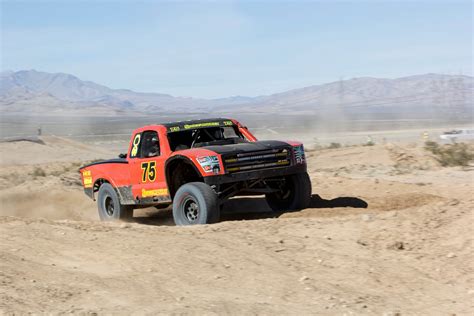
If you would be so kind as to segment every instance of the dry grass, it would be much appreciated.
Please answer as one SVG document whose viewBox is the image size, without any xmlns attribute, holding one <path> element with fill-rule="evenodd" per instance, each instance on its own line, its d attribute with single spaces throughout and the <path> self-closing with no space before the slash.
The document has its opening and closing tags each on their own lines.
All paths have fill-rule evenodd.
<svg viewBox="0 0 474 316">
<path fill-rule="evenodd" d="M 462 143 L 439 145 L 437 142 L 429 141 L 425 143 L 424 149 L 434 154 L 437 161 L 443 166 L 468 166 L 474 159 L 474 150 L 473 145 Z"/>
<path fill-rule="evenodd" d="M 39 177 L 44 177 L 46 176 L 46 172 L 40 167 L 35 167 L 35 169 L 33 171 L 32 175 L 34 179 L 35 179 Z"/>
<path fill-rule="evenodd" d="M 329 149 L 333 149 L 340 148 L 343 146 L 339 143 L 335 142 L 331 142 L 329 146 L 326 147 Z"/>
</svg>

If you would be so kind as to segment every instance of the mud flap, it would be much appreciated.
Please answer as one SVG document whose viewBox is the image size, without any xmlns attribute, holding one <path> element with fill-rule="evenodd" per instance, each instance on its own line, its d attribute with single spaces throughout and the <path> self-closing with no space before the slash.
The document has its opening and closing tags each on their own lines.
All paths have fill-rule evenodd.
<svg viewBox="0 0 474 316">
<path fill-rule="evenodd" d="M 135 200 L 132 193 L 132 186 L 122 186 L 124 187 L 119 187 L 115 188 L 119 196 L 120 202 L 123 205 L 132 205 L 136 204 Z"/>
</svg>

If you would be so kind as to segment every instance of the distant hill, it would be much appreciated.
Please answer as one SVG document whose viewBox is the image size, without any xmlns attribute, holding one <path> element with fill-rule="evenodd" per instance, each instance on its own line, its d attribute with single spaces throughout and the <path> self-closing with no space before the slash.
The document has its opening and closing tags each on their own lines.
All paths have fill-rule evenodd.
<svg viewBox="0 0 474 316">
<path fill-rule="evenodd" d="M 77 101 L 94 100 L 108 94 L 112 94 L 113 90 L 101 85 L 87 81 L 83 81 L 73 75 L 61 73 L 53 74 L 32 70 L 28 71 L 9 72 L 1 75 L 0 95 L 19 93 L 42 94 L 46 93 L 63 100 Z"/>
<path fill-rule="evenodd" d="M 0 76 L 0 108 L 3 113 L 29 113 L 85 115 L 137 115 L 149 113 L 181 113 L 185 112 L 202 113 L 216 112 L 221 113 L 280 113 L 305 115 L 310 114 L 344 117 L 371 117 L 375 116 L 415 118 L 452 115 L 457 116 L 472 116 L 473 106 L 474 78 L 469 76 L 436 74 L 426 74 L 393 79 L 363 77 L 306 87 L 266 96 L 252 97 L 237 96 L 211 100 L 173 96 L 159 93 L 143 93 L 122 89 L 112 89 L 96 83 L 82 80 L 70 74 L 41 72 L 33 70 L 24 70 L 15 72 L 3 72 Z"/>
<path fill-rule="evenodd" d="M 276 113 L 323 113 L 344 116 L 369 116 L 375 114 L 385 114 L 386 116 L 402 114 L 408 117 L 416 117 L 432 115 L 436 116 L 450 114 L 462 115 L 467 114 L 472 115 L 473 106 L 474 78 L 469 76 L 459 76 L 435 74 L 426 74 L 394 79 L 385 79 L 364 77 L 301 88 L 258 98 L 253 102 L 247 102 L 239 106 L 239 110 L 245 112 Z"/>
<path fill-rule="evenodd" d="M 33 70 L 23 70 L 15 72 L 5 72 L 0 75 L 0 108 L 5 112 L 21 112 L 30 110 L 36 112 L 47 111 L 57 113 L 62 113 L 66 110 L 76 113 L 97 111 L 101 114 L 108 113 L 118 114 L 123 113 L 143 113 L 165 111 L 182 111 L 197 110 L 208 105 L 209 100 L 201 100 L 192 98 L 174 97 L 170 95 L 157 93 L 139 93 L 124 89 L 113 89 L 88 81 L 84 81 L 70 74 L 40 72 Z"/>
</svg>

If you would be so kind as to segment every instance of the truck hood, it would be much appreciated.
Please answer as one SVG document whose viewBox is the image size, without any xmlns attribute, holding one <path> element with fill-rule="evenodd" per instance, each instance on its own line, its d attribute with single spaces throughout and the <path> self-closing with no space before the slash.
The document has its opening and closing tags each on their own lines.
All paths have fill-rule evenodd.
<svg viewBox="0 0 474 316">
<path fill-rule="evenodd" d="M 236 144 L 224 145 L 220 145 L 201 147 L 204 149 L 212 151 L 222 155 L 231 154 L 237 154 L 241 153 L 250 152 L 262 151 L 276 148 L 289 147 L 292 145 L 282 141 L 277 141 L 269 140 L 267 141 L 261 141 L 244 143 Z"/>
</svg>

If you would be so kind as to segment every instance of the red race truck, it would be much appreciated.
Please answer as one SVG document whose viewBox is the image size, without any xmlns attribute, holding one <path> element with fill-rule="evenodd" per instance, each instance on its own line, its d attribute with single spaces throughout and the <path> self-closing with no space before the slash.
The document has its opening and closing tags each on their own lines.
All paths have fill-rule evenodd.
<svg viewBox="0 0 474 316">
<path fill-rule="evenodd" d="M 80 168 L 84 189 L 87 196 L 97 201 L 100 220 L 125 220 L 133 217 L 133 209 L 154 206 L 160 208 L 172 205 L 174 222 L 179 225 L 204 224 L 218 222 L 220 215 L 220 209 L 223 202 L 232 197 L 239 195 L 265 195 L 268 205 L 276 211 L 303 209 L 308 206 L 311 198 L 311 183 L 307 171 L 303 144 L 296 142 L 268 141 L 258 141 L 249 131 L 236 120 L 218 118 L 213 119 L 185 121 L 146 126 L 136 129 L 133 133 L 127 154 L 120 154 L 119 158 L 91 163 Z"/>
</svg>

